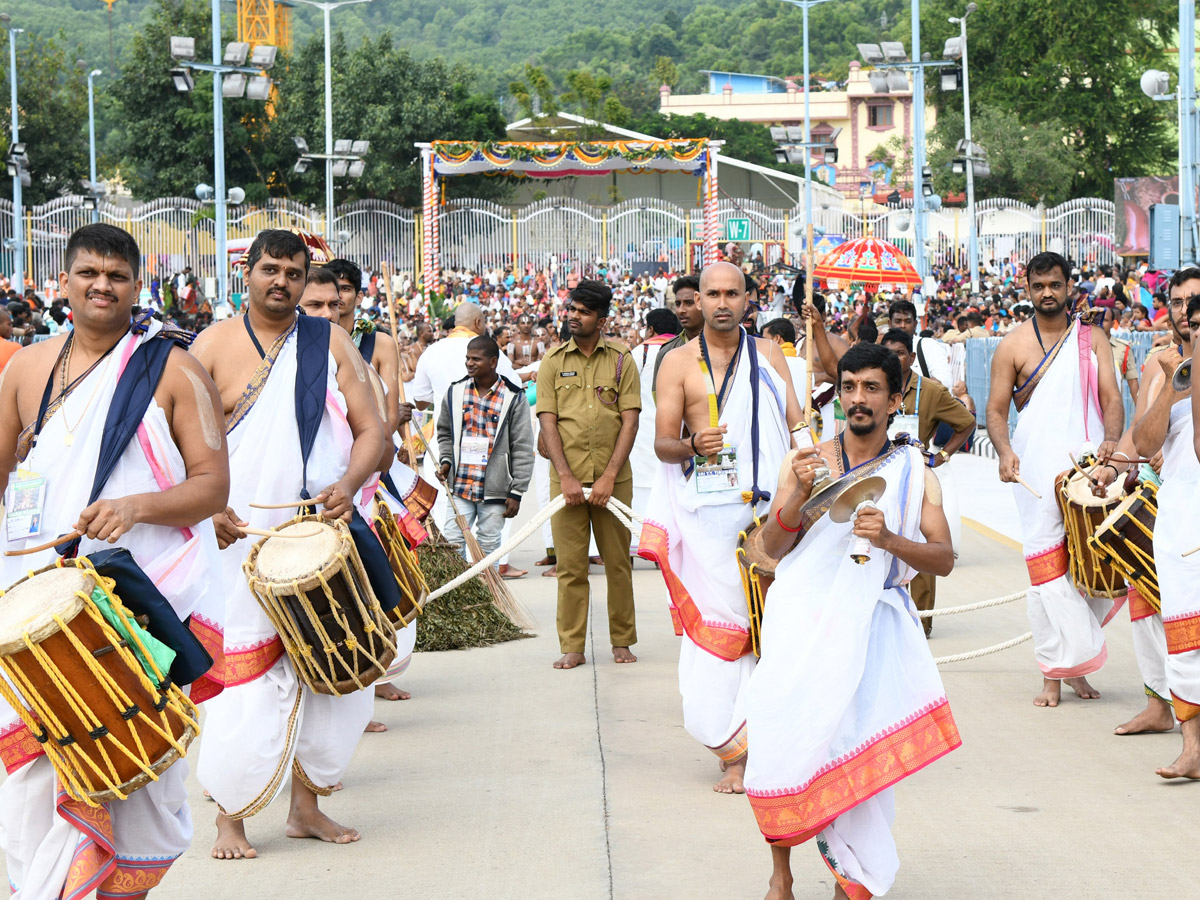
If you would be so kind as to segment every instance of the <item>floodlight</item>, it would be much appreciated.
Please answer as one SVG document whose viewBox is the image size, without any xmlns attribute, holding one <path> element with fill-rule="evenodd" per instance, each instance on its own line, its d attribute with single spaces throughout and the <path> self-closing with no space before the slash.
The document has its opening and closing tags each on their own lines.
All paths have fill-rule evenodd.
<svg viewBox="0 0 1200 900">
<path fill-rule="evenodd" d="M 31 176 L 28 170 L 22 168 L 19 172 L 18 176 L 21 184 L 24 187 L 31 187 Z"/>
<path fill-rule="evenodd" d="M 787 140 L 786 129 L 783 127 L 773 126 L 769 128 L 772 140 L 778 143 Z"/>
<path fill-rule="evenodd" d="M 300 136 L 294 136 L 293 141 L 298 150 L 303 154 L 309 154 L 309 149 L 306 140 Z"/>
<path fill-rule="evenodd" d="M 81 205 L 84 210 L 95 211 L 98 207 L 98 200 L 95 196 L 89 195 L 83 197 Z"/>
<path fill-rule="evenodd" d="M 940 78 L 940 87 L 943 92 L 950 92 L 958 90 L 961 85 L 961 71 L 957 68 L 947 68 L 942 71 Z"/>
<path fill-rule="evenodd" d="M 342 177 L 346 175 L 348 170 L 348 160 L 334 160 L 332 164 L 332 174 L 336 177 Z"/>
<path fill-rule="evenodd" d="M 873 70 L 867 73 L 872 92 L 875 93 L 885 94 L 889 92 L 888 76 L 886 72 Z"/>
<path fill-rule="evenodd" d="M 364 156 L 368 153 L 370 145 L 370 141 L 366 140 L 357 140 L 352 143 L 351 151 L 351 155 Z"/>
<path fill-rule="evenodd" d="M 1148 70 L 1141 76 L 1140 86 L 1144 94 L 1149 97 L 1154 98 L 1166 95 L 1169 90 L 1169 73 L 1159 70 Z"/>
<path fill-rule="evenodd" d="M 825 143 L 832 145 L 836 144 L 840 135 L 843 130 L 843 128 L 839 126 L 832 129 L 832 131 L 825 137 Z"/>
<path fill-rule="evenodd" d="M 168 71 L 172 77 L 174 86 L 177 91 L 181 93 L 188 93 L 194 89 L 194 80 L 189 70 L 185 68 L 174 68 Z"/>
<path fill-rule="evenodd" d="M 922 187 L 922 197 L 931 197 L 934 192 L 932 185 L 928 182 L 923 182 Z"/>
<path fill-rule="evenodd" d="M 310 166 L 310 159 L 301 156 L 296 162 L 293 168 L 293 174 L 302 174 L 306 172 Z"/>
<path fill-rule="evenodd" d="M 347 230 L 339 230 L 335 236 L 335 242 L 339 244 L 344 244 L 350 241 L 352 236 L 351 232 Z"/>
<path fill-rule="evenodd" d="M 889 62 L 902 62 L 907 60 L 907 53 L 902 42 L 886 41 L 888 42 L 881 42 L 879 46 L 885 58 Z"/>
<path fill-rule="evenodd" d="M 336 140 L 334 143 L 334 153 L 341 155 L 345 155 L 351 153 L 352 141 L 347 139 L 342 140 Z"/>
<path fill-rule="evenodd" d="M 246 91 L 247 79 L 246 75 L 241 73 L 229 73 L 222 76 L 222 95 L 226 98 L 240 98 L 244 96 Z"/>
<path fill-rule="evenodd" d="M 195 196 L 202 202 L 206 202 L 210 201 L 214 198 L 215 194 L 213 187 L 202 182 L 195 187 Z"/>
<path fill-rule="evenodd" d="M 246 92 L 247 98 L 253 100 L 264 101 L 269 99 L 273 83 L 271 77 L 256 75 L 250 77 Z"/>
<path fill-rule="evenodd" d="M 887 73 L 886 79 L 889 92 L 904 92 L 909 90 L 909 80 L 907 74 L 902 71 L 896 70 L 892 70 Z"/>
<path fill-rule="evenodd" d="M 348 173 L 351 178 L 360 178 L 363 176 L 365 169 L 365 161 L 360 159 L 349 162 Z"/>
<path fill-rule="evenodd" d="M 952 37 L 947 39 L 944 46 L 943 55 L 943 59 L 960 59 L 962 56 L 962 42 L 960 37 Z"/>
<path fill-rule="evenodd" d="M 266 70 L 272 68 L 275 63 L 278 50 L 277 46 L 266 44 L 259 44 L 254 47 L 250 55 L 249 62 L 250 66 Z"/>
<path fill-rule="evenodd" d="M 929 210 L 936 211 L 942 209 L 942 199 L 938 194 L 934 194 L 927 198 L 926 205 Z"/>
<path fill-rule="evenodd" d="M 785 164 L 789 162 L 788 157 L 788 151 L 781 147 L 777 147 L 774 152 L 775 152 L 776 163 Z"/>
<path fill-rule="evenodd" d="M 792 147 L 787 149 L 788 162 L 797 165 L 804 165 L 806 161 L 807 148 L 800 148 Z"/>
<path fill-rule="evenodd" d="M 10 161 L 6 163 L 6 172 L 9 177 L 17 177 L 20 168 L 13 162 Z"/>
<path fill-rule="evenodd" d="M 990 165 L 986 160 L 980 159 L 976 159 L 971 162 L 973 175 L 976 177 L 985 178 L 990 176 Z"/>
<path fill-rule="evenodd" d="M 181 60 L 195 60 L 195 39 L 191 37 L 173 35 L 170 38 L 170 54 L 174 59 Z"/>
<path fill-rule="evenodd" d="M 836 164 L 838 160 L 838 149 L 833 146 L 826 146 L 823 151 L 823 160 L 825 164 L 830 165 Z"/>
<path fill-rule="evenodd" d="M 954 158 L 951 163 L 951 169 L 954 175 L 961 175 L 965 174 L 966 168 L 966 160 L 961 158 Z"/>
<path fill-rule="evenodd" d="M 228 190 L 227 195 L 227 202 L 232 205 L 240 205 L 245 199 L 245 190 L 239 187 L 233 187 Z"/>
<path fill-rule="evenodd" d="M 16 142 L 10 146 L 10 156 L 15 159 L 22 159 L 26 156 L 27 146 L 26 142 Z"/>
<path fill-rule="evenodd" d="M 922 167 L 922 179 L 927 182 L 931 181 L 932 177 L 932 168 L 927 165 Z"/>
<path fill-rule="evenodd" d="M 230 42 L 225 48 L 223 59 L 223 65 L 230 66 L 240 67 L 245 65 L 250 51 L 250 44 L 247 42 Z"/>
<path fill-rule="evenodd" d="M 803 126 L 787 126 L 786 131 L 788 140 L 801 142 L 805 140 Z"/>
<path fill-rule="evenodd" d="M 884 62 L 884 55 L 880 45 L 872 43 L 860 43 L 856 45 L 860 55 L 865 63 L 872 64 Z"/>
</svg>

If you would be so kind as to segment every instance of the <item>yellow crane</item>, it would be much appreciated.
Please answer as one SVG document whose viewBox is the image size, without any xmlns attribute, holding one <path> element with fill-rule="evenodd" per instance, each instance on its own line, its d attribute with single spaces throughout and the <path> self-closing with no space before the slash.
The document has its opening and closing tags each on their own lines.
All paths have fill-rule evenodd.
<svg viewBox="0 0 1200 900">
<path fill-rule="evenodd" d="M 237 40 L 253 45 L 262 44 L 274 45 L 285 51 L 290 51 L 292 44 L 291 11 L 293 5 L 283 0 L 237 0 Z"/>
</svg>

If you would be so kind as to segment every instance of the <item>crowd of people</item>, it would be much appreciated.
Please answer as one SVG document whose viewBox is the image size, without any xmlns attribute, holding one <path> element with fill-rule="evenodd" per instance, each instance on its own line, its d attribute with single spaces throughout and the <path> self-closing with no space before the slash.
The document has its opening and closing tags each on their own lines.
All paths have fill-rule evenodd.
<svg viewBox="0 0 1200 900">
<path fill-rule="evenodd" d="M 16 297 L 0 323 L 15 339 L 0 381 L 0 467 L 7 500 L 20 494 L 21 519 L 5 519 L 3 587 L 79 552 L 77 566 L 118 542 L 212 659 L 190 683 L 191 701 L 205 705 L 197 778 L 217 805 L 214 859 L 254 858 L 248 824 L 291 782 L 287 834 L 346 844 L 360 835 L 321 812 L 320 798 L 339 788 L 377 696 L 393 699 L 414 644 L 416 624 L 395 628 L 394 656 L 358 686 L 327 691 L 307 676 L 314 651 L 267 613 L 247 568 L 253 536 L 278 534 L 304 506 L 353 535 L 370 585 L 383 612 L 395 606 L 393 572 L 432 522 L 470 558 L 468 530 L 486 554 L 500 547 L 531 491 L 539 509 L 562 503 L 544 527 L 544 574 L 557 576 L 558 671 L 586 662 L 591 565 L 603 564 L 613 663 L 637 663 L 633 558 L 657 565 L 680 643 L 679 679 L 684 729 L 716 757 L 715 792 L 747 795 L 772 857 L 769 899 L 792 897 L 791 847 L 814 840 L 844 899 L 885 894 L 900 868 L 892 829 L 895 785 L 962 743 L 927 643 L 937 580 L 953 570 L 960 523 L 950 459 L 975 437 L 976 420 L 954 345 L 998 335 L 986 415 L 1002 481 L 1013 482 L 1024 533 L 1035 658 L 1043 680 L 1036 706 L 1057 707 L 1064 682 L 1084 700 L 1100 696 L 1087 679 L 1107 659 L 1102 627 L 1128 598 L 1148 706 L 1117 733 L 1169 731 L 1182 721 L 1183 751 L 1159 776 L 1200 779 L 1200 612 L 1195 601 L 1196 565 L 1183 559 L 1200 471 L 1190 388 L 1175 370 L 1196 352 L 1190 329 L 1200 326 L 1200 269 L 1159 273 L 1073 264 L 1053 252 L 981 269 L 976 294 L 962 270 L 937 268 L 929 295 L 809 285 L 803 271 L 746 261 L 735 244 L 696 274 L 628 272 L 607 263 L 442 272 L 429 298 L 402 272 L 389 285 L 348 259 L 313 264 L 305 240 L 287 230 L 262 231 L 245 255 L 242 308 L 187 311 L 141 292 L 140 248 L 121 228 L 90 224 L 70 236 L 57 298 Z M 107 729 L 60 735 L 8 693 L 0 704 L 0 752 L 10 774 L 0 789 L 0 837 L 14 891 L 32 900 L 87 892 L 145 896 L 193 840 L 182 765 L 165 768 L 153 782 L 98 804 L 60 787 L 62 746 L 110 737 Z M 1067 453 L 1097 496 L 1123 476 L 1156 484 L 1160 513 L 1182 524 L 1153 532 L 1161 597 L 1150 597 L 1133 575 L 1117 596 L 1094 596 L 1071 573 L 1082 548 L 1069 541 L 1057 483 Z M 1125 325 L 1161 333 L 1164 348 L 1139 372 L 1107 332 Z M 404 548 L 389 545 L 378 519 L 379 500 L 394 508 Z M 643 522 L 638 543 L 612 509 L 631 510 Z M 1118 378 L 1136 394 L 1137 416 L 1126 423 Z M 1009 436 L 1009 399 L 1018 406 L 1017 431 Z M 503 558 L 499 576 L 524 577 Z"/>
</svg>

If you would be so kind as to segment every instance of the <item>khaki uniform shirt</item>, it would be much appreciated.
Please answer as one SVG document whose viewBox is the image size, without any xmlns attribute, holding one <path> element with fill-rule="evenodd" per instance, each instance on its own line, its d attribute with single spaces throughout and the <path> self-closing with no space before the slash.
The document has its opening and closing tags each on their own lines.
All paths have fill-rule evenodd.
<svg viewBox="0 0 1200 900">
<path fill-rule="evenodd" d="M 918 416 L 919 440 L 928 448 L 940 422 L 945 422 L 956 432 L 975 426 L 975 417 L 964 404 L 955 399 L 947 388 L 933 378 L 921 377 L 921 384 L 919 409 L 915 411 Z M 900 414 L 912 415 L 917 401 L 917 374 L 914 370 L 910 376 L 907 390 L 904 394 Z"/>
<path fill-rule="evenodd" d="M 621 412 L 641 409 L 640 381 L 635 363 L 628 349 L 601 336 L 590 358 L 581 351 L 573 338 L 563 345 L 553 348 L 542 361 L 538 371 L 536 414 L 553 413 L 557 418 L 557 427 L 571 471 L 582 484 L 589 485 L 602 475 L 612 455 L 621 426 Z M 632 479 L 631 464 L 626 460 L 617 476 L 616 482 Z M 558 482 L 558 472 L 551 466 L 551 480 Z M 618 360 L 622 358 L 620 382 L 617 378 Z"/>
</svg>

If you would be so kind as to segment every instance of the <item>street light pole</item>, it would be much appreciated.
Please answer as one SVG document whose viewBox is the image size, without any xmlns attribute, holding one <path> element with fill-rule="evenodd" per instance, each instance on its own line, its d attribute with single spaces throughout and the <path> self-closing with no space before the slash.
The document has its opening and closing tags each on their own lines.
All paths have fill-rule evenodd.
<svg viewBox="0 0 1200 900">
<path fill-rule="evenodd" d="M 11 284 L 20 296 L 24 296 L 24 263 L 25 245 L 24 241 L 22 184 L 19 171 L 13 176 L 13 214 L 12 218 L 13 236 L 13 272 Z M 22 33 L 24 29 L 9 27 L 10 61 L 11 144 L 16 145 L 19 141 L 18 95 L 16 59 L 16 35 Z M 7 25 L 10 19 L 6 14 L 1 18 Z"/>
<path fill-rule="evenodd" d="M 1196 173 L 1197 131 L 1196 90 L 1194 65 L 1196 7 L 1194 0 L 1181 0 L 1179 8 L 1179 74 L 1178 91 L 1179 113 L 1179 193 L 1181 228 L 1180 265 L 1194 264 L 1197 260 L 1198 248 L 1196 193 L 1197 186 Z"/>
<path fill-rule="evenodd" d="M 94 78 L 102 74 L 102 70 L 97 69 L 90 71 L 87 77 L 89 121 L 89 176 L 92 194 L 98 194 L 97 179 L 96 144 L 94 102 Z M 92 211 L 92 223 L 100 222 L 100 215 L 97 196 L 97 205 Z"/>
<path fill-rule="evenodd" d="M 924 68 L 919 64 L 922 59 L 920 46 L 920 0 L 911 0 L 912 60 L 917 64 L 913 70 L 913 107 L 914 131 L 913 154 L 913 218 L 915 253 L 914 265 L 923 282 L 929 274 L 926 246 L 927 223 L 925 198 L 923 191 L 923 172 L 925 165 L 925 105 Z"/>
<path fill-rule="evenodd" d="M 333 136 L 332 115 L 331 40 L 331 12 L 341 6 L 370 2 L 372 0 L 338 0 L 338 2 L 317 2 L 317 0 L 296 0 L 296 1 L 322 10 L 324 22 L 324 81 L 325 103 L 325 204 L 326 208 L 325 221 L 325 235 L 328 242 L 333 242 L 334 216 Z"/>
<path fill-rule="evenodd" d="M 960 39 L 961 43 L 964 109 L 964 124 L 966 147 L 966 177 L 968 220 L 968 256 L 970 268 L 970 289 L 973 294 L 978 291 L 979 256 L 978 251 L 978 231 L 975 207 L 974 172 L 975 153 L 972 141 L 967 38 L 966 19 L 976 8 L 975 3 L 969 3 L 965 13 L 956 20 L 960 26 Z"/>
<path fill-rule="evenodd" d="M 216 267 L 218 290 L 218 300 L 213 305 L 214 310 L 228 300 L 227 203 L 225 161 L 225 142 L 223 112 L 223 74 L 218 71 L 213 71 L 214 121 L 214 192 L 216 255 Z M 222 64 L 222 46 L 220 0 L 211 0 L 212 28 L 212 61 L 215 68 Z"/>
</svg>

